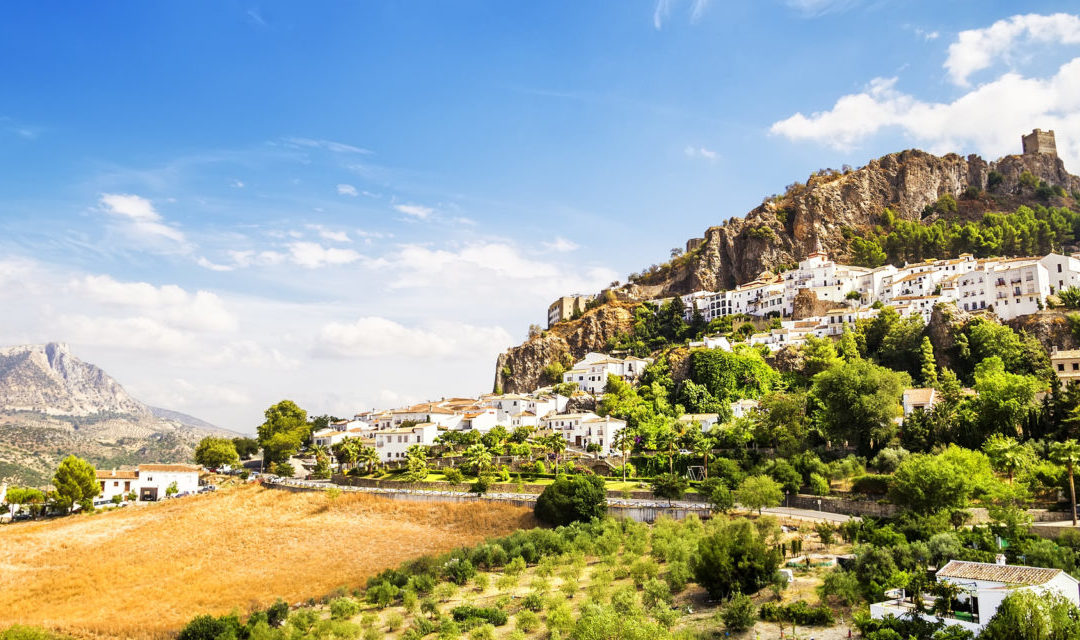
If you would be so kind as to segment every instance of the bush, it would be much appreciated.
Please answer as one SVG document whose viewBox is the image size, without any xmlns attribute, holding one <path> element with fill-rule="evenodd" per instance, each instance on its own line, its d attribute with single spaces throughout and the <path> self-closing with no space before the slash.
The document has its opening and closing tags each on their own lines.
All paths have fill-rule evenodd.
<svg viewBox="0 0 1080 640">
<path fill-rule="evenodd" d="M 712 598 L 717 600 L 725 598 L 736 592 L 752 594 L 768 584 L 775 574 L 780 562 L 779 551 L 768 546 L 751 522 L 743 518 L 716 526 L 711 534 L 700 539 L 694 562 L 693 571 L 696 581 L 704 587 Z"/>
<path fill-rule="evenodd" d="M 672 597 L 671 591 L 666 582 L 652 578 L 643 584 L 642 602 L 647 609 L 652 609 L 659 606 L 667 607 L 671 605 Z"/>
<path fill-rule="evenodd" d="M 339 620 L 345 620 L 350 619 L 359 613 L 360 609 L 360 605 L 355 599 L 348 597 L 340 597 L 331 601 L 329 606 L 332 619 Z"/>
<path fill-rule="evenodd" d="M 443 569 L 443 573 L 445 577 L 454 583 L 460 586 L 466 584 L 472 577 L 476 575 L 476 569 L 470 561 L 458 558 L 453 558 L 446 563 Z"/>
<path fill-rule="evenodd" d="M 216 640 L 220 636 L 228 637 L 231 633 L 233 637 L 238 637 L 241 627 L 239 620 L 235 615 L 230 616 L 216 617 L 208 615 L 194 617 L 180 632 L 176 640 Z"/>
<path fill-rule="evenodd" d="M 515 619 L 515 625 L 517 629 L 528 634 L 540 627 L 540 617 L 535 613 L 527 609 L 523 609 L 516 614 Z"/>
<path fill-rule="evenodd" d="M 447 481 L 452 483 L 459 484 L 463 482 L 463 474 L 461 470 L 455 467 L 454 467 L 444 470 L 444 475 Z"/>
<path fill-rule="evenodd" d="M 461 605 L 450 610 L 454 621 L 461 622 L 472 619 L 482 620 L 497 626 L 505 625 L 508 619 L 506 612 L 500 609 L 492 607 L 478 607 L 470 605 Z"/>
<path fill-rule="evenodd" d="M 0 640 L 67 640 L 67 638 L 60 636 L 39 628 L 20 625 L 14 625 L 5 630 L 0 631 Z"/>
<path fill-rule="evenodd" d="M 277 627 L 284 623 L 288 616 L 289 610 L 288 604 L 279 598 L 274 604 L 267 608 L 266 613 L 268 626 Z"/>
<path fill-rule="evenodd" d="M 840 569 L 834 569 L 824 575 L 823 582 L 817 589 L 818 595 L 823 601 L 830 597 L 835 597 L 844 604 L 850 606 L 855 604 L 861 600 L 861 587 L 858 579 L 854 573 Z"/>
<path fill-rule="evenodd" d="M 728 599 L 719 612 L 719 616 L 727 631 L 737 633 L 751 628 L 755 624 L 757 613 L 755 607 L 750 597 L 737 592 Z"/>
<path fill-rule="evenodd" d="M 833 624 L 833 615 L 831 610 L 828 606 L 822 605 L 811 607 L 803 599 L 786 605 L 781 605 L 774 603 L 764 603 L 760 609 L 760 616 L 762 620 L 770 622 L 786 622 L 804 626 L 825 626 Z"/>
<path fill-rule="evenodd" d="M 852 492 L 873 495 L 884 495 L 888 493 L 890 476 L 886 475 L 872 474 L 867 474 L 853 478 L 851 488 Z"/>
<path fill-rule="evenodd" d="M 393 632 L 401 628 L 404 622 L 404 618 L 402 614 L 398 612 L 392 612 L 386 616 L 386 624 L 388 631 Z"/>
<path fill-rule="evenodd" d="M 651 483 L 651 489 L 654 496 L 660 498 L 666 499 L 670 501 L 680 499 L 685 493 L 689 485 L 688 480 L 684 477 L 680 475 L 672 473 L 666 473 L 655 477 Z"/>
<path fill-rule="evenodd" d="M 820 496 L 828 495 L 830 491 L 830 484 L 824 477 L 816 473 L 811 473 L 808 484 L 812 494 Z"/>
<path fill-rule="evenodd" d="M 686 562 L 680 561 L 673 561 L 668 564 L 668 570 L 665 579 L 672 593 L 679 593 L 683 591 L 692 577 L 689 567 Z"/>
<path fill-rule="evenodd" d="M 538 593 L 531 593 L 523 598 L 522 603 L 523 609 L 534 612 L 540 612 L 543 608 L 543 601 L 542 596 Z"/>
<path fill-rule="evenodd" d="M 604 481 L 596 476 L 561 476 L 544 490 L 537 500 L 534 510 L 535 515 L 540 521 L 553 526 L 567 525 L 577 521 L 589 521 L 594 518 L 601 518 L 606 512 L 606 492 Z"/>
</svg>

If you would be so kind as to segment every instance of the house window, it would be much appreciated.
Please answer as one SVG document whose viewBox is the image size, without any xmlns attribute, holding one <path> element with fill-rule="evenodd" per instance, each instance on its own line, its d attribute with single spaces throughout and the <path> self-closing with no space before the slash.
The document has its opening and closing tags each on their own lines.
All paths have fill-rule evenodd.
<svg viewBox="0 0 1080 640">
<path fill-rule="evenodd" d="M 1080 370 L 1080 363 L 1074 362 L 1072 364 L 1072 370 L 1075 371 Z"/>
<path fill-rule="evenodd" d="M 1057 364 L 1057 369 L 1059 372 L 1063 372 L 1064 370 L 1064 364 L 1060 363 Z"/>
</svg>

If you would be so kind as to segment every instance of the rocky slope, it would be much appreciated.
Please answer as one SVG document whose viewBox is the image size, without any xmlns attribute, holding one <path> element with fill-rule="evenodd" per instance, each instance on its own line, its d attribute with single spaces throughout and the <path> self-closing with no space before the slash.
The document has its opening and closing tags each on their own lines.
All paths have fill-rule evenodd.
<svg viewBox="0 0 1080 640">
<path fill-rule="evenodd" d="M 0 480 L 34 484 L 44 484 L 60 459 L 70 453 L 82 456 L 101 466 L 115 466 L 145 462 L 189 461 L 195 444 L 208 433 L 228 433 L 203 421 L 164 410 L 153 410 L 129 395 L 121 385 L 101 369 L 72 355 L 65 344 L 51 343 L 0 348 Z"/>
<path fill-rule="evenodd" d="M 964 157 L 952 154 L 939 157 L 919 150 L 910 150 L 881 157 L 858 169 L 844 173 L 812 175 L 805 184 L 793 184 L 784 195 L 771 198 L 742 218 L 731 218 L 722 225 L 707 229 L 702 245 L 668 268 L 639 279 L 637 285 L 628 286 L 628 292 L 641 300 L 704 289 L 713 290 L 725 289 L 752 280 L 759 274 L 782 265 L 793 265 L 814 250 L 823 250 L 841 262 L 846 257 L 848 242 L 843 233 L 861 232 L 878 223 L 882 211 L 888 206 L 902 219 L 920 220 L 926 207 L 935 203 L 941 195 L 950 194 L 960 201 L 960 209 L 953 217 L 976 217 L 987 211 L 1007 211 L 1035 201 L 1030 189 L 1022 189 L 1019 176 L 1026 171 L 1052 185 L 1060 185 L 1070 192 L 1080 187 L 1080 178 L 1067 172 L 1060 158 L 1046 155 L 1011 155 L 990 163 L 975 155 Z M 973 184 L 986 194 L 978 199 L 961 199 L 961 194 Z M 988 179 L 993 170 L 1001 175 L 1000 183 L 989 189 Z M 925 219 L 931 223 L 937 215 Z"/>
<path fill-rule="evenodd" d="M 494 388 L 509 394 L 531 391 L 546 383 L 542 380 L 542 370 L 551 363 L 558 362 L 569 365 L 591 351 L 605 351 L 608 340 L 632 328 L 632 305 L 615 302 L 589 311 L 577 320 L 561 323 L 500 355 L 497 362 Z"/>
<path fill-rule="evenodd" d="M 1010 155 L 990 163 L 975 155 L 964 157 L 954 154 L 937 156 L 918 150 L 910 150 L 883 156 L 858 169 L 842 172 L 821 172 L 810 177 L 805 184 L 792 184 L 784 194 L 770 198 L 741 218 L 731 218 L 719 226 L 710 227 L 692 250 L 663 267 L 649 269 L 615 293 L 623 300 L 646 300 L 697 291 L 729 289 L 783 265 L 793 265 L 817 249 L 842 262 L 849 257 L 847 235 L 860 234 L 878 224 L 884 208 L 889 208 L 901 219 L 930 222 L 939 218 L 937 214 L 923 218 L 924 210 L 947 193 L 958 199 L 958 211 L 949 218 L 973 219 L 988 211 L 1012 211 L 1022 204 L 1048 204 L 1035 198 L 1032 188 L 1021 187 L 1020 178 L 1025 171 L 1051 185 L 1059 185 L 1070 193 L 1080 189 L 1080 178 L 1067 172 L 1061 159 L 1047 155 Z M 579 320 L 563 323 L 498 357 L 494 388 L 509 392 L 530 391 L 541 384 L 541 372 L 548 364 L 576 359 L 591 350 L 604 350 L 608 338 L 630 328 L 632 304 L 622 303 L 600 307 Z M 815 313 L 822 306 L 812 299 L 800 299 L 799 316 Z M 1071 198 L 1051 197 L 1048 205 L 1077 207 Z M 1047 340 L 1064 340 L 1063 332 L 1043 327 Z M 975 198 L 960 197 L 970 185 L 978 188 L 981 194 Z M 1000 181 L 990 187 L 990 172 L 1000 173 Z"/>
</svg>

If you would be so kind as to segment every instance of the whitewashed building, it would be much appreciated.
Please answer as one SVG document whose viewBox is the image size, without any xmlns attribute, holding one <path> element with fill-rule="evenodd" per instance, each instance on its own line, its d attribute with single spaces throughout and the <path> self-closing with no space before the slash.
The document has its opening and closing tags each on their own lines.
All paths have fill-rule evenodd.
<svg viewBox="0 0 1080 640">
<path fill-rule="evenodd" d="M 153 501 L 165 498 L 169 487 L 175 482 L 177 494 L 189 494 L 198 492 L 200 467 L 195 465 L 177 464 L 144 464 L 138 466 L 136 470 L 97 470 L 96 475 L 100 491 L 99 499 L 110 500 L 117 495 L 124 497 L 133 492 L 139 501 Z"/>
<path fill-rule="evenodd" d="M 406 453 L 410 446 L 417 445 L 432 446 L 438 434 L 438 424 L 427 422 L 408 427 L 403 427 L 377 432 L 375 436 L 375 447 L 382 462 L 401 460 L 407 458 Z"/>
<path fill-rule="evenodd" d="M 930 613 L 917 613 L 911 595 L 902 590 L 886 592 L 892 599 L 871 605 L 871 618 L 881 619 L 889 615 L 898 617 L 912 615 L 918 615 L 927 620 L 964 628 L 978 635 L 986 626 L 1006 597 L 1019 591 L 1057 594 L 1076 605 L 1080 605 L 1080 582 L 1062 570 L 1004 564 L 1004 556 L 1000 556 L 997 564 L 952 560 L 936 572 L 936 580 L 949 582 L 959 587 L 961 592 L 958 598 L 960 605 L 951 616 L 943 617 Z M 923 599 L 932 602 L 932 595 Z"/>
<path fill-rule="evenodd" d="M 603 393 L 606 387 L 609 374 L 617 376 L 629 381 L 636 380 L 653 360 L 634 357 L 623 359 L 613 358 L 604 354 L 590 352 L 570 370 L 563 373 L 563 383 L 574 383 L 582 391 L 596 395 Z"/>
</svg>

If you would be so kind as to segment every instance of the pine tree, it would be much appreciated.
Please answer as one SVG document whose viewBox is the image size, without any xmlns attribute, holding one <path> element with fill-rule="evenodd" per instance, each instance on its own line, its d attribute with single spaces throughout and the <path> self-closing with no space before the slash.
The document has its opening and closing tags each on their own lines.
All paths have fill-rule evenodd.
<svg viewBox="0 0 1080 640">
<path fill-rule="evenodd" d="M 920 347 L 921 355 L 921 376 L 925 387 L 936 387 L 938 380 L 936 365 L 933 348 L 929 337 L 924 336 Z"/>
<path fill-rule="evenodd" d="M 849 327 L 845 327 L 840 339 L 838 347 L 839 355 L 845 360 L 849 362 L 860 359 L 859 351 L 855 336 Z"/>
</svg>

